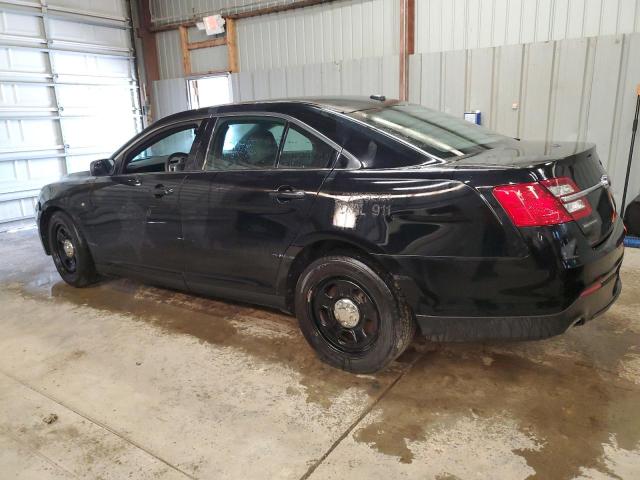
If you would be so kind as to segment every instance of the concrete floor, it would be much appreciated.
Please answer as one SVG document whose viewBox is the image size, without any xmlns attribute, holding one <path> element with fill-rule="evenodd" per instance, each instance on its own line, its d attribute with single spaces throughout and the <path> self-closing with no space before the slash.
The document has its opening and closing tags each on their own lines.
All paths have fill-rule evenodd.
<svg viewBox="0 0 640 480">
<path fill-rule="evenodd" d="M 628 249 L 623 269 L 624 289 L 620 300 L 604 317 L 556 338 L 539 342 L 439 345 L 418 342 L 385 372 L 371 376 L 355 376 L 328 367 L 318 362 L 298 331 L 295 319 L 272 311 L 216 301 L 144 286 L 128 280 L 108 281 L 92 288 L 76 290 L 62 283 L 33 231 L 0 235 L 0 466 L 1 478 L 253 478 L 370 479 L 374 478 L 495 479 L 640 478 L 640 251 Z"/>
</svg>

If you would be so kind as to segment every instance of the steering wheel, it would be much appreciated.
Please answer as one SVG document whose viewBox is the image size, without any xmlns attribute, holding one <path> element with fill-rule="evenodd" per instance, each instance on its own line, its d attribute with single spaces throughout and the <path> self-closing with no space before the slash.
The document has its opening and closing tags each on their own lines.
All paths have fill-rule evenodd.
<svg viewBox="0 0 640 480">
<path fill-rule="evenodd" d="M 170 155 L 166 158 L 165 165 L 165 172 L 174 172 L 183 170 L 186 162 L 188 158 L 188 154 L 183 152 L 175 152 Z"/>
</svg>

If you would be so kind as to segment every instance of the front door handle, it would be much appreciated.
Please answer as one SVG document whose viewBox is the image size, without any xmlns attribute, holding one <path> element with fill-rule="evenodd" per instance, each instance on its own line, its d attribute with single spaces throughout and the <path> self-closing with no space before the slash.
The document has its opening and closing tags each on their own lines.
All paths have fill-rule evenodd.
<svg viewBox="0 0 640 480">
<path fill-rule="evenodd" d="M 156 198 L 160 198 L 166 195 L 172 194 L 174 192 L 173 188 L 168 188 L 163 185 L 164 184 L 159 184 L 154 187 L 154 195 Z"/>
<path fill-rule="evenodd" d="M 138 186 L 142 185 L 142 183 L 140 179 L 136 177 L 132 178 L 129 178 L 126 180 L 127 184 L 134 186 Z"/>
<path fill-rule="evenodd" d="M 301 190 L 295 190 L 291 187 L 287 186 L 284 186 L 279 188 L 272 193 L 275 198 L 279 201 L 287 201 L 299 199 L 303 199 L 306 195 L 305 191 Z"/>
</svg>

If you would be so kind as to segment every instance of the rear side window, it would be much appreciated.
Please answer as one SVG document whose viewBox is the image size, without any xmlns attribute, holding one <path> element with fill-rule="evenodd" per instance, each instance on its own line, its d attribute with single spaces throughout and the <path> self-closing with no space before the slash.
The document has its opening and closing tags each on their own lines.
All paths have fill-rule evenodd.
<svg viewBox="0 0 640 480">
<path fill-rule="evenodd" d="M 495 146 L 500 143 L 510 142 L 508 138 L 459 118 L 417 105 L 407 104 L 400 104 L 378 109 L 355 112 L 351 116 L 370 125 L 405 141 L 424 151 L 432 154 L 439 158 L 444 159 L 459 157 L 469 154 L 479 153 Z"/>
<path fill-rule="evenodd" d="M 220 120 L 210 146 L 205 165 L 205 170 L 223 170 L 266 169 L 275 167 L 278 153 L 282 139 L 285 123 L 282 119 L 266 118 L 236 118 Z"/>
<path fill-rule="evenodd" d="M 335 157 L 336 152 L 333 148 L 318 138 L 293 124 L 289 124 L 278 165 L 279 168 L 286 168 L 317 169 L 326 168 L 330 166 Z"/>
</svg>

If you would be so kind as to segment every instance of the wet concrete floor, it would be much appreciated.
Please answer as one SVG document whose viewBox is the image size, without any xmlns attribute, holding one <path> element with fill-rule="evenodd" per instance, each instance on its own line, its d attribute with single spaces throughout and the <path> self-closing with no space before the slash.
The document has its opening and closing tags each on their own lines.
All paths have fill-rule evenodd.
<svg viewBox="0 0 640 480">
<path fill-rule="evenodd" d="M 640 478 L 640 251 L 628 249 L 623 267 L 623 294 L 615 306 L 601 318 L 553 339 L 535 342 L 434 345 L 419 340 L 384 373 L 359 377 L 327 367 L 318 361 L 298 331 L 295 319 L 274 311 L 183 294 L 124 280 L 109 280 L 87 289 L 73 289 L 62 282 L 40 247 L 35 230 L 0 234 L 0 469 L 3 478 L 336 478 L 507 479 Z"/>
</svg>

